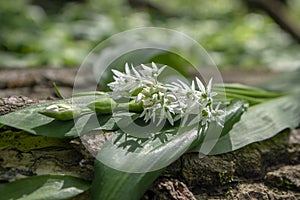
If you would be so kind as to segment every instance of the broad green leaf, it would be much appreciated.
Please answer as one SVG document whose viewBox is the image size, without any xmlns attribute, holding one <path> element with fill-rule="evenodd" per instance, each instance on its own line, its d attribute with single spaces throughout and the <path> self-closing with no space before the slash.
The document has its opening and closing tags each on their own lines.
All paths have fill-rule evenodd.
<svg viewBox="0 0 300 200">
<path fill-rule="evenodd" d="M 95 168 L 94 179 L 92 184 L 91 193 L 92 200 L 99 200 L 103 199 L 108 200 L 116 200 L 120 199 L 125 200 L 139 200 L 145 192 L 152 184 L 158 176 L 162 173 L 163 169 L 162 170 L 154 171 L 146 173 L 128 173 L 116 170 L 107 166 L 100 162 L 101 161 L 95 160 Z"/>
<path fill-rule="evenodd" d="M 201 136 L 196 125 L 195 127 L 190 127 L 165 129 L 155 135 L 154 139 L 141 138 L 140 140 L 123 135 L 125 133 L 121 130 L 116 131 L 114 136 L 104 144 L 97 156 L 98 159 L 113 168 L 130 172 L 137 172 L 154 171 L 166 167 L 178 158 L 185 152 L 186 152 L 194 140 Z"/>
<path fill-rule="evenodd" d="M 0 117 L 0 123 L 5 125 L 24 130 L 30 133 L 38 135 L 42 135 L 52 137 L 76 137 L 80 135 L 88 132 L 95 129 L 112 130 L 116 130 L 117 128 L 116 124 L 119 123 L 124 124 L 129 123 L 128 119 L 135 119 L 139 116 L 134 113 L 116 113 L 114 116 L 110 115 L 97 115 L 93 113 L 85 114 L 74 120 L 63 121 L 54 119 L 43 115 L 37 112 L 47 106 L 57 103 L 72 103 L 72 100 L 75 100 L 76 106 L 86 109 L 86 105 L 93 100 L 94 100 L 94 96 L 81 96 L 75 98 L 32 105 L 32 106 L 1 116 Z"/>
<path fill-rule="evenodd" d="M 216 130 L 215 124 L 211 124 L 209 128 L 206 133 L 207 136 L 212 135 L 209 137 L 207 137 L 205 141 L 201 140 L 195 141 L 194 142 L 189 151 L 192 152 L 196 152 L 208 154 L 209 153 L 206 149 L 204 153 L 203 151 L 206 144 L 202 144 L 206 142 L 209 144 L 213 142 L 216 143 L 219 139 L 220 138 L 224 137 L 228 137 L 228 133 L 232 128 L 234 124 L 238 122 L 245 111 L 244 104 L 244 102 L 240 100 L 236 101 L 231 102 L 230 106 L 227 107 L 226 112 L 224 126 L 222 130 L 220 135 L 213 134 Z M 212 136 L 217 136 L 217 138 Z M 226 145 L 231 145 L 230 143 Z"/>
<path fill-rule="evenodd" d="M 74 177 L 62 175 L 42 175 L 40 176 L 35 176 L 18 180 L 13 182 L 0 185 L 0 189 L 1 199 L 10 200 L 63 200 L 71 198 L 87 190 L 90 186 L 90 182 Z"/>
<path fill-rule="evenodd" d="M 116 199 L 129 200 L 135 200 L 140 199 L 143 194 L 164 169 L 167 166 L 177 159 L 191 147 L 191 145 L 198 144 L 204 142 L 203 137 L 207 133 L 199 131 L 199 127 L 197 125 L 189 127 L 166 127 L 159 133 L 155 133 L 155 139 L 140 138 L 138 141 L 136 137 L 125 136 L 124 132 L 120 130 L 116 132 L 116 134 L 107 141 L 97 155 L 97 159 L 95 165 L 95 176 L 91 190 L 93 199 L 101 199 L 112 200 Z M 241 102 L 235 102 L 228 110 L 225 116 L 226 120 L 230 118 L 226 116 L 232 115 L 243 106 Z M 213 130 L 219 130 L 219 136 L 221 127 L 216 125 L 210 130 L 213 137 L 218 138 Z"/>
<path fill-rule="evenodd" d="M 188 131 L 184 131 L 176 135 L 177 129 L 173 129 L 168 141 L 164 143 L 161 142 L 159 138 L 141 144 L 137 144 L 132 140 L 122 140 L 120 145 L 114 144 L 114 142 L 118 137 L 118 133 L 108 141 L 104 145 L 97 156 L 94 180 L 92 184 L 92 195 L 93 199 L 100 199 L 113 200 L 117 199 L 128 200 L 138 200 L 149 187 L 152 183 L 159 175 L 165 167 L 182 155 L 199 135 L 197 129 L 190 128 Z"/>
<path fill-rule="evenodd" d="M 275 99 L 249 108 L 242 116 L 239 122 L 237 122 L 229 132 L 228 134 L 220 138 L 214 149 L 210 153 L 211 155 L 226 153 L 243 147 L 251 143 L 261 141 L 272 137 L 278 133 L 286 129 L 291 128 L 296 128 L 300 123 L 300 94 L 291 95 Z"/>
</svg>

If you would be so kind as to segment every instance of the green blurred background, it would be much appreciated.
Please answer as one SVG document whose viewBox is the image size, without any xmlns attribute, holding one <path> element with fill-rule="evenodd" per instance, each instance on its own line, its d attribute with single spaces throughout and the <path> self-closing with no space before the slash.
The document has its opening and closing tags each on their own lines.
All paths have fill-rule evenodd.
<svg viewBox="0 0 300 200">
<path fill-rule="evenodd" d="M 87 54 L 100 42 L 116 33 L 133 28 L 151 26 L 169 28 L 183 32 L 195 39 L 206 49 L 219 67 L 225 68 L 236 67 L 249 69 L 261 67 L 276 70 L 292 70 L 300 67 L 300 43 L 286 31 L 281 28 L 263 9 L 247 4 L 245 0 L 174 0 L 170 1 L 148 0 L 63 0 L 37 0 L 33 1 L 27 0 L 14 0 L 12 1 L 0 1 L 0 67 L 52 67 L 79 66 Z M 292 19 L 291 25 L 297 28 L 300 17 L 300 1 L 296 0 L 279 1 L 285 8 L 286 12 Z M 267 0 L 271 2 L 280 0 Z"/>
</svg>

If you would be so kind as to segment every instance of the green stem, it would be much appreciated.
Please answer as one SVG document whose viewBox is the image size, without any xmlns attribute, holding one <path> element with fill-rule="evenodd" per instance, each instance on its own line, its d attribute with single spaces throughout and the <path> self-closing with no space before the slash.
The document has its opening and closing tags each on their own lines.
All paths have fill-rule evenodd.
<svg viewBox="0 0 300 200">
<path fill-rule="evenodd" d="M 141 102 L 137 103 L 136 104 L 134 100 L 132 100 L 132 101 L 124 103 L 121 103 L 117 104 L 116 108 L 113 110 L 128 110 L 132 112 L 142 113 L 141 112 L 143 111 L 143 107 Z"/>
</svg>

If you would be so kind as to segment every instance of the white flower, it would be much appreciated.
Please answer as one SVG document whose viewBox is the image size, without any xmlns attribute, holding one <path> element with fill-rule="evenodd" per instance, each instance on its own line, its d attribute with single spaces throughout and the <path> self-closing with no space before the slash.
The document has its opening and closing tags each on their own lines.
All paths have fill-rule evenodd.
<svg viewBox="0 0 300 200">
<path fill-rule="evenodd" d="M 155 63 L 152 63 L 152 68 L 142 64 L 141 69 L 137 70 L 131 64 L 131 70 L 129 67 L 127 63 L 125 65 L 125 73 L 113 69 L 112 71 L 115 75 L 113 77 L 115 81 L 111 83 L 108 84 L 108 85 L 112 91 L 120 97 L 124 96 L 128 97 L 134 92 L 139 89 L 143 88 L 146 86 L 150 86 L 156 83 L 157 82 L 157 78 L 162 71 L 163 71 L 166 66 L 161 67 L 159 70 Z"/>
<path fill-rule="evenodd" d="M 142 64 L 139 70 L 133 67 L 129 68 L 128 64 L 125 65 L 125 74 L 116 70 L 113 70 L 115 81 L 107 85 L 112 89 L 114 94 L 131 98 L 134 97 L 136 103 L 141 102 L 144 109 L 141 115 L 147 123 L 150 119 L 154 122 L 158 121 L 157 125 L 166 119 L 173 125 L 175 121 L 182 119 L 182 125 L 185 125 L 188 120 L 190 121 L 188 125 L 199 123 L 206 128 L 211 121 L 216 121 L 221 127 L 223 123 L 223 119 L 221 117 L 224 111 L 219 109 L 220 103 L 213 109 L 213 97 L 218 94 L 212 91 L 212 79 L 210 79 L 206 87 L 204 85 L 199 78 L 196 77 L 191 86 L 179 80 L 167 84 L 159 82 L 157 79 L 166 66 L 158 68 L 155 63 L 152 63 L 152 68 Z"/>
<path fill-rule="evenodd" d="M 225 119 L 223 117 L 223 113 L 224 115 L 225 111 L 220 109 L 219 108 L 221 104 L 222 103 L 218 103 L 218 104 L 212 111 L 212 120 L 217 122 L 219 125 L 223 127 L 223 124 Z"/>
<path fill-rule="evenodd" d="M 191 121 L 188 125 L 201 121 L 202 125 L 209 123 L 212 120 L 219 120 L 219 118 L 214 117 L 215 114 L 219 114 L 219 112 L 215 112 L 212 107 L 213 101 L 213 97 L 217 94 L 211 91 L 212 84 L 212 80 L 211 78 L 206 88 L 201 81 L 196 76 L 196 83 L 199 90 L 196 90 L 195 81 L 192 81 L 191 87 L 187 84 L 179 80 L 168 85 L 170 89 L 174 92 L 180 102 L 180 107 L 182 110 L 176 118 L 182 118 L 182 123 L 184 126 L 189 118 Z M 190 119 L 191 115 L 198 115 L 192 119 Z M 221 124 L 221 120 L 220 122 L 219 124 Z"/>
</svg>

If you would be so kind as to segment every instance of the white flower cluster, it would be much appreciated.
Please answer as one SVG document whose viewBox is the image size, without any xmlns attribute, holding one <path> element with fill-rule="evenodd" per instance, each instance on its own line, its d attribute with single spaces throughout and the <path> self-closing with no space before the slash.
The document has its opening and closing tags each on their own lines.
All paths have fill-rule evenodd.
<svg viewBox="0 0 300 200">
<path fill-rule="evenodd" d="M 148 122 L 151 118 L 154 123 L 158 119 L 158 125 L 165 119 L 166 119 L 173 125 L 175 121 L 182 119 L 182 124 L 185 125 L 189 121 L 189 125 L 200 122 L 202 126 L 207 126 L 211 121 L 215 121 L 222 126 L 223 120 L 221 117 L 224 111 L 219 109 L 220 103 L 214 109 L 213 104 L 213 97 L 218 94 L 212 91 L 212 78 L 206 87 L 203 84 L 196 76 L 196 81 L 192 81 L 191 86 L 179 80 L 175 82 L 165 84 L 158 81 L 157 79 L 166 66 L 158 68 L 154 62 L 151 67 L 142 64 L 139 70 L 132 66 L 129 68 L 128 64 L 125 65 L 125 73 L 116 70 L 112 70 L 114 74 L 114 82 L 108 84 L 114 94 L 120 97 L 134 97 L 136 103 L 141 102 L 144 109 L 141 115 Z M 195 88 L 197 84 L 198 90 Z"/>
</svg>

